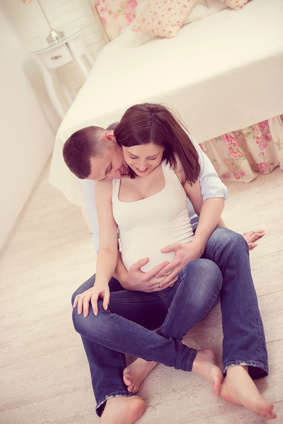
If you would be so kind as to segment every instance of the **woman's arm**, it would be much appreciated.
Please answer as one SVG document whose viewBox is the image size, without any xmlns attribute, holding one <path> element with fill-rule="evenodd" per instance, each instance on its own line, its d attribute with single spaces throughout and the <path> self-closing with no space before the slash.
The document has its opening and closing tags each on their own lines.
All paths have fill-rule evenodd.
<svg viewBox="0 0 283 424">
<path fill-rule="evenodd" d="M 117 239 L 117 226 L 113 216 L 112 205 L 112 181 L 98 181 L 95 186 L 95 197 L 97 206 L 100 246 L 97 257 L 96 283 L 98 280 L 100 284 L 108 284 L 115 270 L 118 256 Z"/>
<path fill-rule="evenodd" d="M 106 311 L 109 303 L 110 294 L 108 284 L 115 270 L 117 259 L 117 255 L 118 251 L 117 246 L 117 227 L 113 217 L 112 208 L 112 181 L 100 181 L 95 183 L 95 197 L 97 208 L 99 227 L 99 232 L 100 246 L 97 257 L 97 267 L 95 283 L 93 287 L 80 295 L 76 297 L 73 307 L 78 306 L 78 313 L 84 312 L 85 318 L 88 314 L 89 310 L 89 303 L 91 303 L 94 314 L 97 315 L 98 311 L 97 305 L 97 301 L 99 297 L 103 299 L 103 307 Z"/>
</svg>

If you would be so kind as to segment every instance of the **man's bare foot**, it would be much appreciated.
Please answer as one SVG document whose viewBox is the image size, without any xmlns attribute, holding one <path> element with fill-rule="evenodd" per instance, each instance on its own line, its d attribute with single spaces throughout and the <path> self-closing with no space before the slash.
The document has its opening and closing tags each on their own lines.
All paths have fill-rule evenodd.
<svg viewBox="0 0 283 424">
<path fill-rule="evenodd" d="M 124 369 L 123 376 L 124 383 L 128 386 L 128 391 L 134 393 L 138 391 L 140 386 L 143 381 L 157 364 L 156 362 L 150 361 L 146 361 L 138 357 L 134 362 Z"/>
<path fill-rule="evenodd" d="M 261 416 L 268 420 L 276 419 L 276 414 L 273 412 L 274 404 L 264 401 L 259 392 L 255 384 L 249 375 L 248 370 L 246 366 L 234 366 L 228 368 L 226 376 L 222 385 L 221 393 L 220 394 L 221 398 L 230 403 L 241 405 Z"/>
<path fill-rule="evenodd" d="M 257 229 L 259 230 L 251 231 L 250 231 L 243 233 L 243 236 L 247 242 L 250 250 L 257 246 L 257 243 L 255 243 L 256 241 L 265 235 L 265 233 L 263 229 Z"/>
<path fill-rule="evenodd" d="M 198 351 L 195 359 L 193 365 L 192 371 L 204 378 L 212 383 L 212 391 L 215 396 L 220 396 L 221 389 L 221 385 L 223 380 L 223 375 L 221 370 L 216 365 L 216 360 L 215 355 L 213 351 L 209 349 L 205 349 Z"/>
<path fill-rule="evenodd" d="M 105 408 L 101 417 L 98 424 L 132 424 L 136 422 L 144 413 L 145 409 L 145 403 L 143 399 L 138 396 L 124 397 L 119 397 L 111 398 L 107 400 Z"/>
</svg>

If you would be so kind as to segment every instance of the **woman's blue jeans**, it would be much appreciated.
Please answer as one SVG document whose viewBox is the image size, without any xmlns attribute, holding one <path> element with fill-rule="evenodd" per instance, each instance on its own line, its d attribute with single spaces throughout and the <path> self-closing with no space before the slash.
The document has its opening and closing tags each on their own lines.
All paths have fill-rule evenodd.
<svg viewBox="0 0 283 424">
<path fill-rule="evenodd" d="M 95 317 L 92 310 L 86 319 L 74 309 L 73 318 L 75 328 L 81 335 L 90 367 L 93 388 L 97 403 L 97 412 L 100 416 L 107 399 L 117 396 L 131 396 L 123 381 L 123 371 L 126 366 L 125 354 L 151 360 L 186 371 L 191 371 L 196 351 L 184 345 L 181 341 L 184 335 L 214 307 L 220 297 L 223 327 L 223 358 L 224 372 L 232 365 L 249 365 L 250 374 L 254 379 L 268 374 L 267 356 L 264 333 L 250 270 L 247 244 L 241 236 L 226 229 L 217 228 L 210 238 L 202 259 L 194 261 L 186 265 L 179 274 L 178 280 L 173 287 L 160 292 L 149 293 L 125 291 L 116 280 L 112 279 L 110 283 L 111 292 L 109 309 L 105 312 L 99 303 L 99 315 Z M 93 285 L 95 280 L 94 275 L 75 292 L 73 298 Z"/>
</svg>

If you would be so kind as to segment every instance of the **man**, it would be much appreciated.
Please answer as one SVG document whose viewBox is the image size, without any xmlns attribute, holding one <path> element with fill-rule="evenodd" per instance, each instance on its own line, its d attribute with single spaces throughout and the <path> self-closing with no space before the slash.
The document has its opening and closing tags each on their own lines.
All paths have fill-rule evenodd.
<svg viewBox="0 0 283 424">
<path fill-rule="evenodd" d="M 189 261 L 202 257 L 206 257 L 212 260 L 219 266 L 224 280 L 229 280 L 230 285 L 237 281 L 236 269 L 241 271 L 241 276 L 248 279 L 249 270 L 246 264 L 247 260 L 247 249 L 243 249 L 243 239 L 228 230 L 222 229 L 216 229 L 211 235 L 211 229 L 206 226 L 211 214 L 219 214 L 218 218 L 221 223 L 220 216 L 222 209 L 219 205 L 227 195 L 227 189 L 220 180 L 210 162 L 203 153 L 197 144 L 195 144 L 199 157 L 201 171 L 200 176 L 200 182 L 204 201 L 202 210 L 199 219 L 194 213 L 188 201 L 188 208 L 198 242 L 192 244 Z M 107 130 L 95 127 L 90 127 L 84 132 L 79 131 L 71 136 L 64 146 L 64 159 L 71 170 L 80 178 L 91 180 L 97 180 L 119 178 L 121 174 L 127 173 L 121 149 L 116 142 L 114 133 L 111 128 Z M 149 261 L 142 257 L 139 262 L 126 271 L 121 261 L 118 263 L 115 276 L 124 288 L 134 291 L 147 292 L 160 291 L 160 286 L 163 290 L 173 284 L 169 276 L 158 277 L 158 273 L 162 273 L 163 264 L 146 273 L 142 272 L 141 267 Z M 91 370 L 93 387 L 96 398 L 102 395 L 96 395 L 99 391 L 98 380 L 95 375 L 106 377 L 107 372 L 111 373 L 111 363 L 103 362 L 104 358 L 97 351 L 97 347 L 86 338 L 82 337 Z M 101 423 L 106 422 L 106 416 L 109 423 L 135 422 L 133 416 L 128 420 L 116 420 L 110 410 L 109 405 L 112 404 L 112 411 L 116 410 L 113 401 L 117 401 L 110 389 L 109 396 L 104 392 L 104 401 L 98 405 L 98 414 L 100 415 L 106 402 L 106 408 L 102 415 Z M 144 367 L 143 371 L 136 372 L 134 368 L 126 370 L 125 380 L 129 390 L 136 391 L 140 383 L 147 374 L 154 364 L 141 364 L 140 369 Z M 92 196 L 88 197 L 88 188 L 92 188 L 93 184 L 87 181 L 85 185 L 88 209 L 93 230 L 93 240 L 98 250 L 97 219 L 95 212 L 95 202 Z M 99 142 L 99 149 L 95 151 L 90 148 L 84 152 L 85 160 L 80 163 L 76 163 L 76 148 L 85 149 L 85 139 L 95 137 Z M 90 278 L 76 293 L 80 293 L 92 285 L 94 278 Z M 243 401 L 237 398 L 237 401 L 245 405 Z M 234 273 L 229 272 L 230 268 L 234 269 Z M 182 251 L 174 256 L 178 256 L 182 255 Z M 232 398 L 226 395 L 226 400 Z M 135 409 L 142 408 L 140 404 Z"/>
</svg>

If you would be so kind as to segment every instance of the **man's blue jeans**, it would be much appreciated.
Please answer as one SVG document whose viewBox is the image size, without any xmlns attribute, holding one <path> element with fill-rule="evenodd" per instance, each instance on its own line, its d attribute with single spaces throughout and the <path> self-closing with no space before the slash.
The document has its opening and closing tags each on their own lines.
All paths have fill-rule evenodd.
<svg viewBox="0 0 283 424">
<path fill-rule="evenodd" d="M 210 238 L 203 259 L 194 261 L 186 265 L 179 274 L 178 280 L 173 287 L 160 292 L 149 293 L 125 291 L 116 280 L 112 279 L 110 283 L 111 292 L 109 310 L 104 312 L 100 303 L 98 317 L 94 316 L 92 310 L 86 319 L 75 310 L 73 314 L 74 326 L 81 336 L 90 366 L 93 388 L 97 403 L 97 413 L 101 416 L 106 400 L 115 396 L 131 396 L 123 382 L 123 371 L 126 366 L 125 354 L 140 357 L 146 360 L 151 360 L 190 372 L 197 352 L 181 343 L 183 336 L 213 308 L 220 296 L 223 326 L 223 364 L 225 373 L 229 366 L 240 364 L 249 365 L 250 374 L 254 379 L 268 374 L 267 357 L 264 333 L 250 270 L 247 244 L 241 236 L 226 229 L 217 228 Z M 94 275 L 76 291 L 73 297 L 91 287 L 95 279 Z"/>
</svg>

